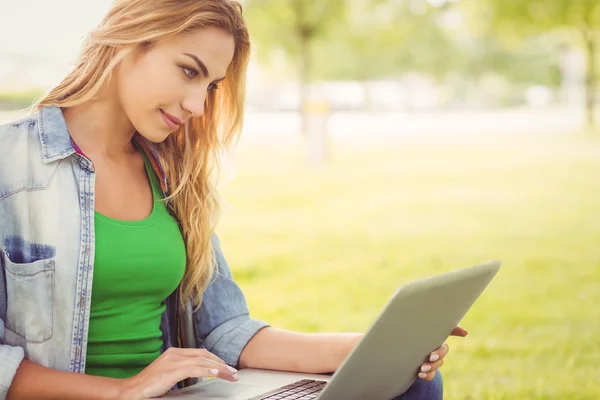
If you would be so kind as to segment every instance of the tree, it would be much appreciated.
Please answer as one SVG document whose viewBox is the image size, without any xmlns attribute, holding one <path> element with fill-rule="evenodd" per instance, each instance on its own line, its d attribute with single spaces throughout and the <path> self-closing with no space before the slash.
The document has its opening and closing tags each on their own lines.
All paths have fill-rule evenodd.
<svg viewBox="0 0 600 400">
<path fill-rule="evenodd" d="M 306 106 L 307 83 L 312 80 L 330 80 L 347 79 L 365 82 L 380 78 L 390 78 L 408 72 L 416 72 L 441 78 L 458 68 L 460 56 L 454 48 L 454 44 L 439 20 L 444 7 L 435 7 L 426 0 L 325 0 L 248 0 L 246 7 L 251 33 L 258 43 L 260 56 L 267 62 L 275 50 L 282 50 L 290 62 L 298 62 L 302 66 L 299 74 L 303 92 L 303 102 Z M 306 112 L 303 112 L 303 127 L 306 127 Z M 370 88 L 367 83 L 365 90 L 369 99 Z"/>
<path fill-rule="evenodd" d="M 470 7 L 473 14 L 482 26 L 486 25 L 509 40 L 514 40 L 518 35 L 529 34 L 537 34 L 550 31 L 566 31 L 577 37 L 586 56 L 586 92 L 585 96 L 586 112 L 586 119 L 589 126 L 593 127 L 595 123 L 597 81 L 596 77 L 598 73 L 596 61 L 597 53 L 600 46 L 600 1 L 596 0 L 475 0 L 464 3 L 466 7 Z"/>
<path fill-rule="evenodd" d="M 347 2 L 343 0 L 246 0 L 244 8 L 252 36 L 260 43 L 261 55 L 263 59 L 269 57 L 273 50 L 282 49 L 292 62 L 296 62 L 299 66 L 298 74 L 301 93 L 302 131 L 306 134 L 307 121 L 308 85 L 313 77 L 313 48 L 316 41 L 329 39 L 329 35 L 333 27 L 344 20 Z"/>
<path fill-rule="evenodd" d="M 327 79 L 338 79 L 343 78 L 363 81 L 397 75 L 408 72 L 418 72 L 432 75 L 439 78 L 454 70 L 453 64 L 457 60 L 456 53 L 452 39 L 440 24 L 439 19 L 443 10 L 430 5 L 424 0 L 410 2 L 394 0 L 365 0 L 351 2 L 345 23 L 336 25 L 332 30 L 333 40 L 318 43 L 317 54 L 324 58 L 329 55 L 328 61 L 319 65 L 316 70 L 317 76 Z M 422 8 L 414 9 L 414 4 L 420 4 Z"/>
</svg>

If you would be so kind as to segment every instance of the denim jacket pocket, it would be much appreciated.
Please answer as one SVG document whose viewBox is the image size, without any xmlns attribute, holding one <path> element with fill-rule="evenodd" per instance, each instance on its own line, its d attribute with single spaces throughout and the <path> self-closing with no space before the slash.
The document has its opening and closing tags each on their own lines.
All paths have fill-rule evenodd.
<svg viewBox="0 0 600 400">
<path fill-rule="evenodd" d="M 55 259 L 43 259 L 28 263 L 16 263 L 11 261 L 9 252 L 2 251 L 1 258 L 5 273 L 7 302 L 5 328 L 15 333 L 31 343 L 42 343 L 50 339 L 53 333 L 54 272 L 55 268 Z"/>
</svg>

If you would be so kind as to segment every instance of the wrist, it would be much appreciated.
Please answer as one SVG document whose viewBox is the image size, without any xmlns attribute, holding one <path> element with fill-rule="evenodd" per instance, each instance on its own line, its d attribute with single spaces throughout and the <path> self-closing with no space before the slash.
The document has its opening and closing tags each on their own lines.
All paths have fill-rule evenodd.
<svg viewBox="0 0 600 400">
<path fill-rule="evenodd" d="M 107 391 L 107 395 L 106 400 L 143 400 L 144 398 L 139 392 L 133 378 L 129 378 L 125 379 L 115 379 L 110 391 Z"/>
<path fill-rule="evenodd" d="M 347 358 L 350 353 L 356 346 L 365 335 L 361 333 L 346 333 L 341 335 L 343 339 L 338 341 L 339 345 L 336 350 L 334 356 L 335 361 L 333 367 L 334 367 L 332 372 L 336 371 L 344 360 Z"/>
<path fill-rule="evenodd" d="M 346 335 L 345 346 L 345 350 L 344 357 L 348 356 L 351 351 L 355 348 L 365 335 L 362 333 L 348 333 L 344 335 Z"/>
</svg>

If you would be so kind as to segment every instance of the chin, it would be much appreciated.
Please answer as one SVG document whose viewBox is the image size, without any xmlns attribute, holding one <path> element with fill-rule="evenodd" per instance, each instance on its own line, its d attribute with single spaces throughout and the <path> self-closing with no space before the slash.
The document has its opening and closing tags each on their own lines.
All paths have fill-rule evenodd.
<svg viewBox="0 0 600 400">
<path fill-rule="evenodd" d="M 174 132 L 170 132 L 168 128 L 160 126 L 157 123 L 156 125 L 145 123 L 147 124 L 141 124 L 140 129 L 135 130 L 144 138 L 149 141 L 153 143 L 160 143 L 164 141 Z"/>
<path fill-rule="evenodd" d="M 170 133 L 161 132 L 143 133 L 138 131 L 138 132 L 142 137 L 151 142 L 156 144 L 160 143 L 164 141 L 169 137 Z"/>
</svg>

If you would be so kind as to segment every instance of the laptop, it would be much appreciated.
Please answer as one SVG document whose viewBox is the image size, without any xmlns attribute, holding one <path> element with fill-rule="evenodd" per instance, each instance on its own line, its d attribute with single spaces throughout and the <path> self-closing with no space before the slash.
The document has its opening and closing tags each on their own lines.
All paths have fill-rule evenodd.
<svg viewBox="0 0 600 400">
<path fill-rule="evenodd" d="M 344 400 L 389 400 L 405 392 L 417 378 L 420 367 L 427 359 L 429 354 L 443 344 L 499 270 L 502 261 L 491 261 L 482 264 L 412 281 L 399 287 L 362 339 L 333 375 L 319 375 L 252 369 L 243 369 L 238 372 L 239 381 L 234 383 L 217 378 L 208 379 L 186 388 L 167 393 L 163 398 L 170 399 L 203 399 L 256 400 L 260 399 L 279 400 L 295 399 Z"/>
</svg>

